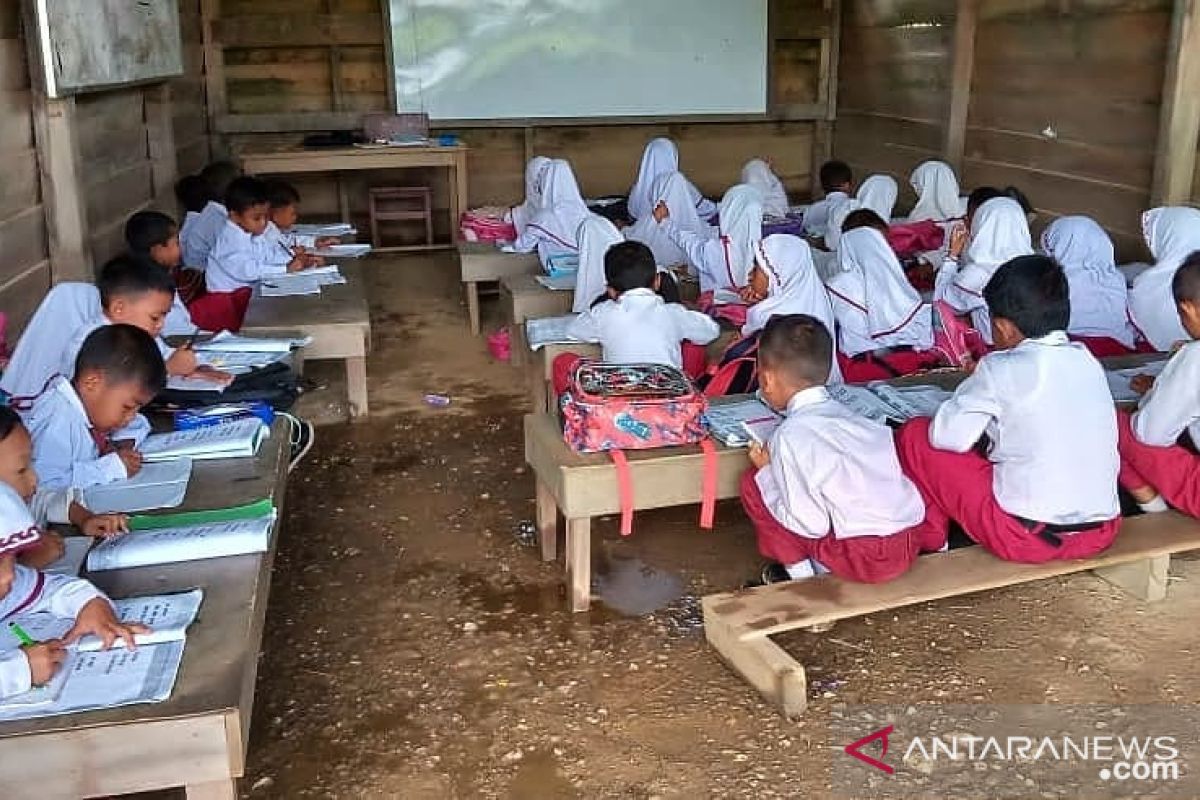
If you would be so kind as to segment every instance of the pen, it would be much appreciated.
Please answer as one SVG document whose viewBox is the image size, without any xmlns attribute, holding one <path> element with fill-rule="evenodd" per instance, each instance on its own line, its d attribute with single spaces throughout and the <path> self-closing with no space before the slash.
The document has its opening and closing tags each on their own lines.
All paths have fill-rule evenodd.
<svg viewBox="0 0 1200 800">
<path fill-rule="evenodd" d="M 22 647 L 31 647 L 38 644 L 21 626 L 14 622 L 9 625 L 10 630 L 18 639 Z"/>
</svg>

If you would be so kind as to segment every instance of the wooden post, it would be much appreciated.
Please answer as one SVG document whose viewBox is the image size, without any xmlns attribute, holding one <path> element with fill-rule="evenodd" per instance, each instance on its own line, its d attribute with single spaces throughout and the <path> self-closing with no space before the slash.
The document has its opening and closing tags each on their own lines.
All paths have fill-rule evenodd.
<svg viewBox="0 0 1200 800">
<path fill-rule="evenodd" d="M 834 123 L 836 117 L 838 86 L 838 63 L 840 59 L 841 0 L 824 0 L 824 8 L 829 18 L 828 35 L 821 39 L 818 69 L 817 106 L 824 109 L 822 118 L 814 121 L 811 166 L 811 194 L 814 201 L 823 194 L 819 174 L 820 166 L 833 157 Z"/>
<path fill-rule="evenodd" d="M 976 25 L 978 13 L 978 0 L 958 0 L 953 45 L 952 81 L 950 103 L 944 141 L 944 158 L 961 175 L 965 153 L 965 142 L 974 60 Z"/>
<path fill-rule="evenodd" d="M 155 208 L 175 210 L 173 188 L 178 176 L 177 156 L 175 143 L 170 86 L 166 83 L 145 88 L 145 118 L 147 135 L 148 155 L 151 162 Z"/>
<path fill-rule="evenodd" d="M 342 84 L 342 54 L 335 37 L 329 47 L 329 57 L 331 92 L 330 107 L 332 111 L 340 111 L 343 107 Z M 326 10 L 332 20 L 339 11 L 336 0 L 326 0 Z"/>
<path fill-rule="evenodd" d="M 205 99 L 207 112 L 210 150 L 210 154 L 214 156 L 224 151 L 219 139 L 218 120 L 227 115 L 228 107 L 224 66 L 223 49 L 218 36 L 217 25 L 220 14 L 220 0 L 201 0 L 202 37 L 204 54 Z"/>
<path fill-rule="evenodd" d="M 1162 99 L 1152 192 L 1152 205 L 1172 205 L 1183 204 L 1191 199 L 1200 133 L 1200 22 L 1196 18 L 1196 0 L 1175 0 Z"/>
</svg>

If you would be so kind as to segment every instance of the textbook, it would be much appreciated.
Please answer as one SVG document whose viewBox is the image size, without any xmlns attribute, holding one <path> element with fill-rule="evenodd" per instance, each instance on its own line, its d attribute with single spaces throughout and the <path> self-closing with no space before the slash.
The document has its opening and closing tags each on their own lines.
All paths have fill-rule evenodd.
<svg viewBox="0 0 1200 800">
<path fill-rule="evenodd" d="M 259 294 L 263 298 L 317 295 L 321 294 L 321 284 L 316 275 L 307 275 L 303 273 L 292 273 L 286 276 L 281 275 L 263 279 L 259 286 Z"/>
<path fill-rule="evenodd" d="M 567 331 L 577 315 L 571 314 L 563 316 L 528 319 L 525 324 L 526 330 L 526 339 L 531 350 L 535 351 L 548 344 L 565 344 L 579 341 L 569 335 Z"/>
<path fill-rule="evenodd" d="M 168 461 L 145 463 L 135 476 L 122 481 L 94 486 L 83 490 L 83 504 L 94 514 L 116 513 L 128 513 L 152 509 L 177 507 L 183 502 L 192 472 L 192 460 L 187 457 Z"/>
<path fill-rule="evenodd" d="M 549 290 L 554 291 L 572 291 L 576 288 L 578 273 L 572 272 L 557 275 L 539 275 L 534 278 L 540 285 Z"/>
<path fill-rule="evenodd" d="M 201 351 L 196 353 L 198 364 L 235 375 L 248 373 L 254 370 L 264 368 L 284 359 L 287 352 L 237 352 L 215 351 Z"/>
<path fill-rule="evenodd" d="M 1135 377 L 1143 374 L 1157 377 L 1166 366 L 1167 360 L 1146 363 L 1140 366 L 1114 370 L 1106 370 L 1106 377 L 1114 402 L 1118 404 L 1135 404 L 1139 402 L 1142 396 L 1133 391 L 1130 385 L 1131 380 Z"/>
<path fill-rule="evenodd" d="M 129 517 L 129 530 L 140 531 L 205 525 L 235 521 L 257 519 L 274 514 L 276 510 L 271 499 L 261 499 L 244 505 L 213 509 L 187 511 L 149 515 L 139 514 Z"/>
<path fill-rule="evenodd" d="M 135 634 L 135 642 L 138 646 L 186 639 L 186 630 L 197 617 L 203 598 L 203 589 L 194 589 L 180 593 L 120 599 L 112 601 L 117 616 L 122 622 L 143 624 L 150 628 L 151 632 Z M 21 643 L 9 625 L 16 622 L 35 642 L 63 638 L 73 626 L 74 620 L 45 612 L 21 615 L 0 624 L 0 652 L 17 648 Z M 81 653 L 102 650 L 102 640 L 89 634 L 70 646 Z M 113 647 L 124 648 L 124 643 L 119 639 Z"/>
<path fill-rule="evenodd" d="M 274 511 L 268 515 L 251 519 L 134 531 L 100 543 L 89 552 L 86 566 L 90 572 L 183 562 L 264 552 L 268 549 L 276 515 Z"/>
<path fill-rule="evenodd" d="M 208 340 L 195 342 L 193 349 L 198 353 L 288 353 L 293 349 L 311 344 L 311 337 L 289 338 L 273 338 L 245 337 L 223 331 Z"/>
<path fill-rule="evenodd" d="M 256 454 L 263 439 L 269 437 L 269 429 L 256 417 L 211 426 L 149 435 L 139 449 L 145 462 L 154 462 L 185 458 L 197 460 L 207 460 L 227 458 L 250 457 Z"/>
<path fill-rule="evenodd" d="M 306 235 L 318 237 L 336 237 L 357 234 L 356 228 L 349 223 L 297 223 L 286 233 L 293 233 L 299 235 Z"/>
<path fill-rule="evenodd" d="M 316 249 L 312 252 L 316 255 L 328 258 L 343 258 L 354 259 L 363 257 L 369 254 L 372 250 L 372 245 L 363 243 L 364 244 L 337 244 L 322 248 Z"/>
<path fill-rule="evenodd" d="M 729 447 L 746 447 L 752 442 L 765 442 L 783 420 L 783 417 L 754 396 L 740 401 L 710 404 L 705 413 L 705 418 L 711 435 Z"/>
</svg>

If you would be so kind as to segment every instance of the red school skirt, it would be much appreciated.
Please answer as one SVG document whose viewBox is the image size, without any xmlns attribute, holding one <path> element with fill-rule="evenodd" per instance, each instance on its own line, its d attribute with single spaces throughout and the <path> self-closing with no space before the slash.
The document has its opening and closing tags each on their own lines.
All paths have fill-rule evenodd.
<svg viewBox="0 0 1200 800">
<path fill-rule="evenodd" d="M 194 299 L 187 307 L 193 321 L 200 329 L 217 332 L 224 330 L 236 333 L 241 329 L 252 293 L 250 288 L 244 287 L 232 292 L 208 292 Z"/>
</svg>

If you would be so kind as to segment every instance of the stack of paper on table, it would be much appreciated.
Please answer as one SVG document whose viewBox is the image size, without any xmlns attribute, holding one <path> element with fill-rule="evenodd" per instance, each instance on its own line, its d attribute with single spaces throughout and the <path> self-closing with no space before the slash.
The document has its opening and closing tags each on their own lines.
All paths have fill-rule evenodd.
<svg viewBox="0 0 1200 800">
<path fill-rule="evenodd" d="M 573 291 L 576 287 L 578 277 L 576 272 L 570 272 L 552 276 L 548 275 L 539 275 L 534 278 L 540 285 L 547 289 L 554 291 Z"/>
<path fill-rule="evenodd" d="M 362 257 L 368 255 L 372 249 L 372 245 L 363 243 L 361 244 L 337 244 L 322 248 L 316 249 L 312 252 L 316 255 L 328 258 L 346 258 L 353 259 Z"/>
<path fill-rule="evenodd" d="M 119 537 L 108 539 L 95 546 L 88 554 L 87 567 L 90 572 L 164 564 L 265 552 L 269 547 L 276 516 L 273 509 L 269 514 L 251 519 L 132 531 Z"/>
<path fill-rule="evenodd" d="M 1165 367 L 1167 360 L 1150 362 L 1136 367 L 1106 371 L 1106 377 L 1114 402 L 1121 404 L 1137 403 L 1141 396 L 1132 390 L 1130 383 L 1135 376 L 1143 374 L 1157 377 Z"/>
<path fill-rule="evenodd" d="M 257 418 L 249 418 L 207 427 L 149 435 L 139 449 L 145 462 L 163 461 L 182 458 L 205 460 L 226 458 L 249 457 L 256 454 L 263 439 L 269 435 L 269 429 Z"/>
<path fill-rule="evenodd" d="M 535 351 L 548 344 L 563 344 L 579 341 L 568 335 L 567 331 L 577 315 L 570 314 L 565 316 L 536 318 L 525 321 L 526 333 L 526 339 L 531 350 Z"/>
<path fill-rule="evenodd" d="M 153 509 L 178 507 L 183 501 L 192 472 L 192 460 L 187 457 L 173 460 L 145 463 L 136 475 L 125 480 L 90 487 L 83 491 L 83 505 L 95 514 L 114 513 L 127 513 Z"/>
<path fill-rule="evenodd" d="M 209 340 L 197 342 L 192 348 L 199 353 L 273 353 L 286 354 L 295 348 L 308 346 L 313 341 L 310 336 L 291 338 L 246 337 L 233 334 L 227 331 L 222 331 Z"/>
<path fill-rule="evenodd" d="M 302 223 L 292 226 L 289 232 L 301 235 L 320 237 L 338 237 L 357 233 L 356 228 L 349 223 Z"/>
</svg>

